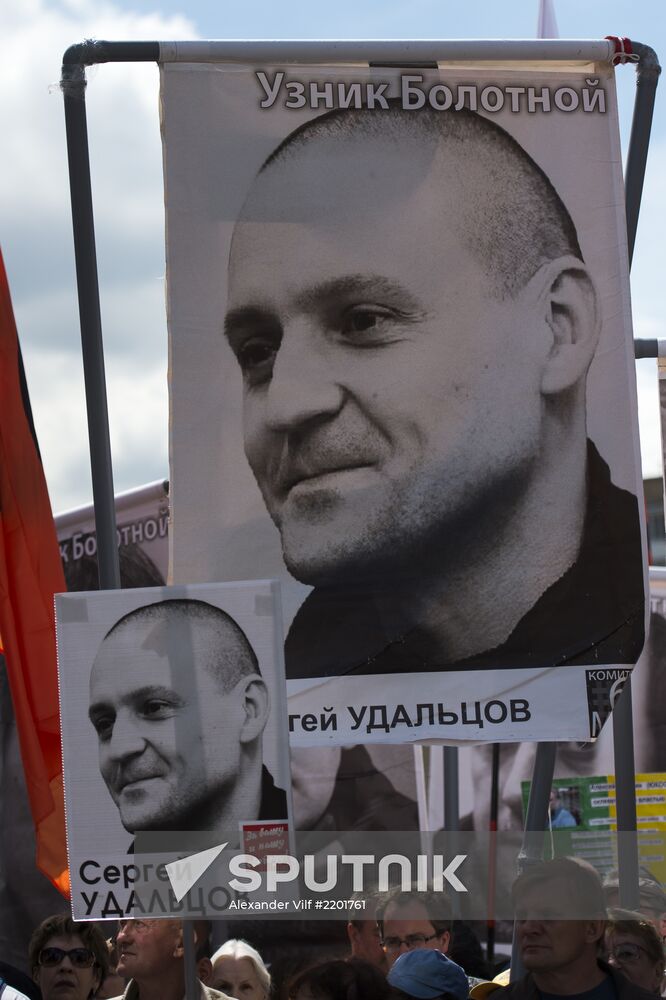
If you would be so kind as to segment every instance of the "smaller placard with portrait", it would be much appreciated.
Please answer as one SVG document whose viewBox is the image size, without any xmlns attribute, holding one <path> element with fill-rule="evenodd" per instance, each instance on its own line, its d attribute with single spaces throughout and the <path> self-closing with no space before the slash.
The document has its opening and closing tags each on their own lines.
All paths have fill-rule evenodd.
<svg viewBox="0 0 666 1000">
<path fill-rule="evenodd" d="M 285 688 L 278 584 L 268 581 L 150 588 L 56 596 L 58 655 L 68 847 L 74 916 L 79 918 L 131 916 L 149 844 L 153 877 L 165 849 L 164 862 L 195 852 L 202 841 L 238 844 L 248 826 L 269 838 L 278 827 L 285 838 L 292 830 Z"/>
</svg>

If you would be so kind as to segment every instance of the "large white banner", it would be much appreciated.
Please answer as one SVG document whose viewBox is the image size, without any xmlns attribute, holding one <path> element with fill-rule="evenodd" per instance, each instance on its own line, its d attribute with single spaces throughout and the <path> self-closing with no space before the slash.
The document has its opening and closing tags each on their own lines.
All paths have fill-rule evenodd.
<svg viewBox="0 0 666 1000">
<path fill-rule="evenodd" d="M 276 584 L 260 581 L 243 584 L 153 588 L 57 595 L 56 607 L 67 834 L 74 917 L 117 917 L 133 913 L 133 892 L 145 882 L 140 855 L 157 855 L 167 833 L 180 852 L 202 833 L 243 847 L 258 837 L 280 840 L 285 851 L 292 826 L 289 799 L 289 765 L 281 622 Z"/>
<path fill-rule="evenodd" d="M 439 740 L 577 740 L 595 738 L 644 642 L 646 588 L 628 271 L 616 100 L 612 70 L 605 66 L 415 70 L 320 66 L 167 65 L 161 70 L 166 189 L 171 401 L 171 568 L 175 582 L 277 577 L 282 584 L 292 745 Z"/>
</svg>

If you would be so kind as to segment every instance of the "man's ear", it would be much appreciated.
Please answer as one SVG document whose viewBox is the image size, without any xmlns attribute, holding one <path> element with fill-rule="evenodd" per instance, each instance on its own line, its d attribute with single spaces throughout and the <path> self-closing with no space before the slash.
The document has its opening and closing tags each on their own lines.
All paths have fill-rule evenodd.
<svg viewBox="0 0 666 1000">
<path fill-rule="evenodd" d="M 597 293 L 584 263 L 576 257 L 566 256 L 550 262 L 542 267 L 533 278 L 540 285 L 539 304 L 540 315 L 550 331 L 550 352 L 544 365 L 541 386 L 543 395 L 552 395 L 566 391 L 584 379 L 595 352 L 600 332 L 600 314 Z"/>
<path fill-rule="evenodd" d="M 586 940 L 590 943 L 597 942 L 595 943 L 603 942 L 604 935 L 607 924 L 607 921 L 600 919 L 594 919 L 585 921 L 586 933 Z"/>
<path fill-rule="evenodd" d="M 184 957 L 183 927 L 181 926 L 176 930 L 176 934 L 174 946 L 173 957 L 179 959 Z"/>
<path fill-rule="evenodd" d="M 270 709 L 270 699 L 268 690 L 264 680 L 258 675 L 254 674 L 245 678 L 240 682 L 241 688 L 240 692 L 242 699 L 242 710 L 245 714 L 240 734 L 240 744 L 253 742 L 262 734 L 268 720 Z"/>
<path fill-rule="evenodd" d="M 205 956 L 197 961 L 197 976 L 205 985 L 209 985 L 211 983 L 213 971 L 211 959 Z"/>
<path fill-rule="evenodd" d="M 449 931 L 444 931 L 441 936 L 441 951 L 445 954 L 447 954 L 450 946 L 451 935 Z"/>
</svg>

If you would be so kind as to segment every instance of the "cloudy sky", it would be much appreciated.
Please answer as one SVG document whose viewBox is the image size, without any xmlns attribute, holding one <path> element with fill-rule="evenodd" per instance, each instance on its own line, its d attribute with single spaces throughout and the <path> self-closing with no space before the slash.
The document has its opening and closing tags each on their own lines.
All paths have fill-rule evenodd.
<svg viewBox="0 0 666 1000">
<path fill-rule="evenodd" d="M 62 53 L 71 44 L 85 39 L 292 38 L 396 38 L 535 37 L 538 0 L 339 0 L 322 4 L 307 0 L 278 4 L 269 0 L 112 0 L 2 0 L 0 4 L 1 82 L 0 239 L 9 276 L 35 418 L 54 512 L 90 502 L 91 493 L 62 103 L 58 87 Z M 88 117 L 115 484 L 118 492 L 167 476 L 167 345 L 164 300 L 164 236 L 161 152 L 158 127 L 158 71 L 154 65 L 99 65 L 88 72 Z M 635 336 L 665 337 L 662 320 L 662 235 L 666 228 L 666 92 L 658 96 L 632 279 Z M 619 33 L 650 44 L 666 59 L 666 7 L 658 0 L 554 0 L 560 37 L 596 38 Z M 638 372 L 644 474 L 658 475 L 661 463 L 655 363 L 640 362 Z M 623 144 L 627 144 L 635 85 L 633 68 L 618 70 Z"/>
</svg>

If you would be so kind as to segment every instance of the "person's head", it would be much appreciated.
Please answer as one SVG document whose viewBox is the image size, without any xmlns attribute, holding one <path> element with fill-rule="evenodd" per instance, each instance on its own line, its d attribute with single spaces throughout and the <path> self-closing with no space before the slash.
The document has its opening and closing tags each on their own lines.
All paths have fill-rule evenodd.
<svg viewBox="0 0 666 1000">
<path fill-rule="evenodd" d="M 512 892 L 516 922 L 516 934 L 522 962 L 526 969 L 537 977 L 568 970 L 575 976 L 597 975 L 596 959 L 606 923 L 606 907 L 600 878 L 594 868 L 587 862 L 578 858 L 563 857 L 528 867 L 514 882 Z"/>
<path fill-rule="evenodd" d="M 639 912 L 653 924 L 658 933 L 662 938 L 666 936 L 666 894 L 662 886 L 651 874 L 648 869 L 642 868 L 639 880 Z M 607 907 L 619 908 L 621 904 L 620 896 L 619 875 L 617 871 L 612 871 L 603 879 L 603 886 Z"/>
<path fill-rule="evenodd" d="M 543 171 L 503 128 L 475 113 L 393 109 L 331 111 L 296 129 L 264 164 L 249 193 L 234 232 L 229 262 L 229 306 L 224 330 L 244 376 L 244 449 L 271 517 L 280 530 L 285 561 L 294 576 L 309 585 L 378 577 L 389 567 L 407 570 L 437 542 L 459 556 L 468 527 L 500 503 L 513 506 L 564 439 L 585 443 L 585 380 L 599 333 L 597 302 L 569 213 Z"/>
<path fill-rule="evenodd" d="M 373 1000 L 387 1000 L 390 995 L 389 987 L 383 973 L 374 966 L 359 959 L 335 960 L 319 964 L 297 975 L 289 987 L 289 1000 L 361 1000 L 361 998 L 373 998 Z"/>
<path fill-rule="evenodd" d="M 121 586 L 125 589 L 165 585 L 165 581 L 160 571 L 152 560 L 138 543 L 130 542 L 119 545 L 118 552 Z M 99 590 L 99 574 L 97 556 L 84 553 L 81 557 L 63 562 L 63 568 L 68 592 Z"/>
<path fill-rule="evenodd" d="M 121 995 L 124 991 L 126 984 L 125 979 L 117 973 L 118 958 L 117 949 L 113 937 L 106 940 L 109 957 L 109 969 L 102 985 L 96 992 L 96 1000 L 108 1000 Z"/>
<path fill-rule="evenodd" d="M 184 950 L 182 921 L 177 919 L 146 918 L 121 920 L 116 940 L 118 955 L 117 972 L 127 979 L 131 978 L 140 983 L 161 980 L 168 981 L 171 977 L 184 977 Z"/>
<path fill-rule="evenodd" d="M 271 987 L 271 976 L 259 952 L 244 940 L 232 939 L 225 942 L 212 956 L 213 971 L 210 986 L 238 1000 L 267 1000 Z"/>
<path fill-rule="evenodd" d="M 609 963 L 615 966 L 636 985 L 652 993 L 660 995 L 666 962 L 663 942 L 654 925 L 639 913 L 617 908 L 609 911 L 610 920 L 606 928 L 605 945 Z"/>
<path fill-rule="evenodd" d="M 470 985 L 465 971 L 438 950 L 418 949 L 400 954 L 388 972 L 388 982 L 393 988 L 398 990 L 406 997 L 416 1000 L 439 1000 L 444 997 L 448 1000 L 467 1000 Z"/>
<path fill-rule="evenodd" d="M 103 935 L 93 923 L 75 922 L 66 914 L 58 914 L 44 920 L 35 930 L 29 943 L 28 960 L 33 979 L 39 985 L 43 1000 L 87 1000 L 95 994 L 103 982 L 109 968 L 109 950 Z"/>
<path fill-rule="evenodd" d="M 447 957 L 462 967 L 469 976 L 481 979 L 487 979 L 490 973 L 490 967 L 485 959 L 481 942 L 472 926 L 461 920 L 456 920 L 453 926 L 451 939 L 447 952 Z"/>
<path fill-rule="evenodd" d="M 376 894 L 370 893 L 358 893 L 354 898 L 363 903 L 362 917 L 350 919 L 347 924 L 347 933 L 351 948 L 351 956 L 370 963 L 385 972 L 387 966 L 386 954 L 382 946 L 381 932 L 376 917 L 377 906 L 380 900 Z"/>
<path fill-rule="evenodd" d="M 224 821 L 234 822 L 238 815 L 251 820 L 249 793 L 259 788 L 262 759 L 262 736 L 269 714 L 268 693 L 253 650 L 239 625 L 221 609 L 202 601 L 173 599 L 142 607 L 122 617 L 104 637 L 91 671 L 89 717 L 98 735 L 100 771 L 128 831 L 224 828 Z"/>
<path fill-rule="evenodd" d="M 389 967 L 393 965 L 399 955 L 412 950 L 425 949 L 437 950 L 446 953 L 450 944 L 452 924 L 450 904 L 444 895 L 431 893 L 397 890 L 384 898 L 378 908 L 377 914 L 382 937 L 382 943 Z"/>
</svg>

